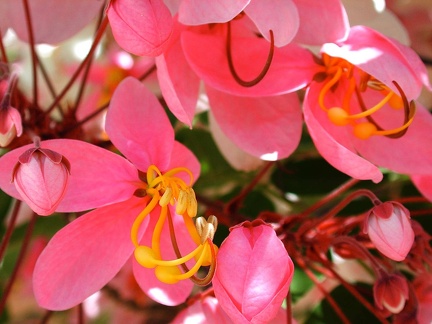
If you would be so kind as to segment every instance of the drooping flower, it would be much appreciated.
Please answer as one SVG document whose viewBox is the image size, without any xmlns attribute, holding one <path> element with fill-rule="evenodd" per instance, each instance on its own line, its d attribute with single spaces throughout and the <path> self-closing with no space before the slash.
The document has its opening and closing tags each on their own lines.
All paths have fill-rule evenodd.
<svg viewBox="0 0 432 324">
<path fill-rule="evenodd" d="M 191 185 L 199 173 L 199 163 L 190 151 L 175 140 L 172 127 L 160 104 L 151 92 L 135 79 L 128 77 L 118 87 L 113 95 L 107 116 L 106 130 L 112 142 L 128 159 L 98 147 L 78 141 L 58 140 L 46 141 L 48 148 L 61 147 L 58 151 L 68 157 L 73 171 L 70 177 L 69 189 L 56 211 L 75 211 L 97 208 L 67 225 L 52 238 L 38 260 L 34 274 L 34 289 L 37 300 L 42 307 L 54 310 L 66 309 L 76 305 L 100 289 L 111 280 L 135 251 L 139 262 L 133 261 L 134 273 L 140 287 L 153 299 L 167 305 L 179 304 L 187 298 L 193 286 L 192 282 L 184 279 L 191 277 L 199 283 L 206 284 L 210 277 L 201 280 L 194 275 L 202 264 L 209 265 L 214 270 L 216 249 L 211 242 L 211 231 L 198 232 L 203 227 L 211 230 L 211 225 L 198 223 L 197 228 L 191 219 L 196 213 L 196 201 Z M 23 149 L 9 153 L 0 159 L 0 165 L 7 170 Z M 17 195 L 9 184 L 2 182 L 3 174 L 0 178 L 0 186 L 9 194 Z M 175 270 L 178 266 L 188 270 Z M 190 261 L 195 255 L 197 262 Z"/>
<path fill-rule="evenodd" d="M 38 138 L 35 139 L 35 147 L 27 150 L 19 156 L 18 161 L 13 170 L 11 181 L 15 186 L 21 197 L 30 207 L 33 211 L 40 215 L 50 215 L 56 210 L 67 190 L 70 171 L 70 163 L 66 158 L 57 152 L 42 147 Z"/>
<path fill-rule="evenodd" d="M 414 239 L 414 232 L 411 225 L 409 212 L 402 204 L 395 202 L 384 202 L 371 209 L 365 221 L 365 226 L 364 231 L 368 234 L 370 239 L 376 248 L 383 254 L 389 258 L 396 261 L 403 261 L 413 245 Z"/>
<path fill-rule="evenodd" d="M 334 44 L 325 44 L 321 49 L 322 67 L 316 74 L 314 79 L 307 91 L 304 103 L 304 113 L 309 132 L 320 154 L 337 169 L 357 179 L 370 179 L 378 183 L 383 177 L 377 166 L 385 167 L 400 173 L 432 174 L 432 152 L 430 146 L 423 144 L 432 141 L 432 135 L 429 130 L 432 126 L 432 117 L 427 110 L 414 101 L 419 95 L 423 86 L 430 87 L 425 67 L 417 56 L 411 49 L 392 40 L 367 27 L 355 26 L 351 30 L 347 40 Z"/>
<path fill-rule="evenodd" d="M 400 313 L 404 307 L 409 295 L 408 283 L 405 277 L 397 273 L 390 274 L 383 274 L 375 283 L 373 289 L 374 299 L 377 306 L 381 310 L 385 309 L 389 311 L 394 314 Z"/>
<path fill-rule="evenodd" d="M 271 226 L 261 221 L 246 222 L 232 228 L 228 237 L 222 244 L 218 253 L 218 264 L 213 281 L 215 295 L 223 309 L 235 323 L 267 323 L 277 315 L 283 300 L 287 295 L 294 270 L 294 266 L 282 243 Z"/>
</svg>

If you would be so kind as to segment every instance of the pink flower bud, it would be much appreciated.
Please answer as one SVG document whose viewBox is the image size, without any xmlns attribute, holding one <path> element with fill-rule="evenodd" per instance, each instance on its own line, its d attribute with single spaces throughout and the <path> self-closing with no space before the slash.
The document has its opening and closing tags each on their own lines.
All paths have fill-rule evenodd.
<svg viewBox="0 0 432 324">
<path fill-rule="evenodd" d="M 54 212 L 65 194 L 68 182 L 70 171 L 70 165 L 68 161 L 65 157 L 58 153 L 48 149 L 44 149 L 37 146 L 26 151 L 19 157 L 12 174 L 12 181 L 23 199 L 30 207 L 35 212 L 40 215 L 48 215 Z"/>
<path fill-rule="evenodd" d="M 21 136 L 22 132 L 22 123 L 21 116 L 18 111 L 14 108 L 10 106 L 6 107 L 7 108 L 0 107 L 0 146 L 5 147 L 11 143 L 13 139 L 17 136 Z"/>
<path fill-rule="evenodd" d="M 396 202 L 385 202 L 371 209 L 365 223 L 366 227 L 364 232 L 368 234 L 371 241 L 380 252 L 389 258 L 396 261 L 403 261 L 413 245 L 415 235 L 411 225 L 411 224 L 409 211 L 402 205 Z"/>
<path fill-rule="evenodd" d="M 218 252 L 216 273 L 213 279 L 213 284 L 215 295 L 221 306 L 232 320 L 236 323 L 267 323 L 277 316 L 279 310 L 283 300 L 287 295 L 294 271 L 294 266 L 282 243 L 271 226 L 261 221 L 246 222 L 232 228 L 230 234 L 222 244 Z"/>
<path fill-rule="evenodd" d="M 409 295 L 409 291 L 408 284 L 405 277 L 399 274 L 385 274 L 375 282 L 373 289 L 374 297 L 376 305 L 381 310 L 385 309 L 389 311 L 394 314 L 400 313 L 404 307 Z"/>
</svg>

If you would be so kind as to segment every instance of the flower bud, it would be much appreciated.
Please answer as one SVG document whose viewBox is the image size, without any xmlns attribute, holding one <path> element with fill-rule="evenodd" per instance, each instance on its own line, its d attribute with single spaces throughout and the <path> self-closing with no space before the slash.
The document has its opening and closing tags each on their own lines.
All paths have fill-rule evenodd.
<svg viewBox="0 0 432 324">
<path fill-rule="evenodd" d="M 64 196 L 66 192 L 70 171 L 70 165 L 67 159 L 60 154 L 51 150 L 40 148 L 38 143 L 35 148 L 30 149 L 24 152 L 18 159 L 18 163 L 15 165 L 12 176 L 12 181 L 22 198 L 30 207 L 35 212 L 40 215 L 48 215 L 53 213 Z"/>
<path fill-rule="evenodd" d="M 22 124 L 21 117 L 19 113 L 15 108 L 9 106 L 5 108 L 0 108 L 0 147 L 5 147 L 10 144 L 15 137 L 21 136 L 22 132 Z"/>
<path fill-rule="evenodd" d="M 224 310 L 235 323 L 267 323 L 276 317 L 283 301 L 288 292 L 294 270 L 294 266 L 284 246 L 271 226 L 261 221 L 245 222 L 232 228 L 230 234 L 222 244 L 218 252 L 216 273 L 213 279 L 213 286 L 216 297 Z"/>
<path fill-rule="evenodd" d="M 385 274 L 376 281 L 373 288 L 373 292 L 376 305 L 381 310 L 385 309 L 389 311 L 394 314 L 400 313 L 404 307 L 409 295 L 409 291 L 408 284 L 405 277 L 399 274 Z"/>
<path fill-rule="evenodd" d="M 385 202 L 371 209 L 366 220 L 364 232 L 368 234 L 371 241 L 380 252 L 389 258 L 396 261 L 403 261 L 413 245 L 415 235 L 411 225 L 411 224 L 409 211 L 402 205 L 396 202 Z"/>
</svg>

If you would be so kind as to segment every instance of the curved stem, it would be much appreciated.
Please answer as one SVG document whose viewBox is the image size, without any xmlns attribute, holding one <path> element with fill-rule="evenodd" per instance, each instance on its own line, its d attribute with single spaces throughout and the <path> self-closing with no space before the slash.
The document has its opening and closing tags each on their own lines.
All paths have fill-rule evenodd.
<svg viewBox="0 0 432 324">
<path fill-rule="evenodd" d="M 228 61 L 229 69 L 232 75 L 236 82 L 242 86 L 247 87 L 251 87 L 259 83 L 264 78 L 268 71 L 271 65 L 274 53 L 274 47 L 275 49 L 273 31 L 269 29 L 270 37 L 270 48 L 266 62 L 263 68 L 259 74 L 253 79 L 248 81 L 244 80 L 240 77 L 235 69 L 232 57 L 231 34 L 231 25 L 229 21 L 227 24 L 227 31 L 226 52 Z"/>
<path fill-rule="evenodd" d="M 38 61 L 35 49 L 35 45 L 32 25 L 29 5 L 28 4 L 28 0 L 22 0 L 23 2 L 24 9 L 26 20 L 27 32 L 28 30 L 29 44 L 31 53 L 32 61 L 33 83 L 33 102 L 34 106 L 38 107 L 38 96 L 37 71 L 37 67 Z"/>
<path fill-rule="evenodd" d="M 365 189 L 359 189 L 346 197 L 327 213 L 322 217 L 313 221 L 309 222 L 305 222 L 298 230 L 296 234 L 299 237 L 308 231 L 314 228 L 319 224 L 328 219 L 335 216 L 351 202 L 358 197 L 363 196 L 368 197 L 375 206 L 382 202 L 369 190 Z"/>
<path fill-rule="evenodd" d="M 77 69 L 71 78 L 68 83 L 54 101 L 48 108 L 45 112 L 45 115 L 49 114 L 69 90 L 81 72 L 87 64 L 88 60 L 90 60 L 94 53 L 102 37 L 109 22 L 107 17 L 105 17 L 102 22 L 97 33 L 89 52 Z"/>
</svg>

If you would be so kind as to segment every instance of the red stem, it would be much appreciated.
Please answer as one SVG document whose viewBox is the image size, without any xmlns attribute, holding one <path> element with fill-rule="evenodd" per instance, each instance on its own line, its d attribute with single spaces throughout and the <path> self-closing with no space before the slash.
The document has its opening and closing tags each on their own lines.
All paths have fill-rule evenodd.
<svg viewBox="0 0 432 324">
<path fill-rule="evenodd" d="M 46 115 L 48 115 L 69 90 L 79 75 L 86 65 L 88 60 L 93 56 L 93 54 L 97 47 L 109 22 L 106 16 L 103 20 L 95 37 L 95 39 L 89 52 L 70 79 L 68 83 L 54 101 L 45 112 Z"/>
<path fill-rule="evenodd" d="M 33 103 L 35 107 L 38 107 L 38 92 L 37 69 L 37 64 L 38 60 L 36 55 L 34 37 L 32 24 L 29 5 L 28 4 L 28 0 L 22 0 L 23 2 L 24 9 L 26 20 L 27 32 L 28 30 L 29 43 L 31 54 L 32 59 L 33 85 Z"/>
</svg>

